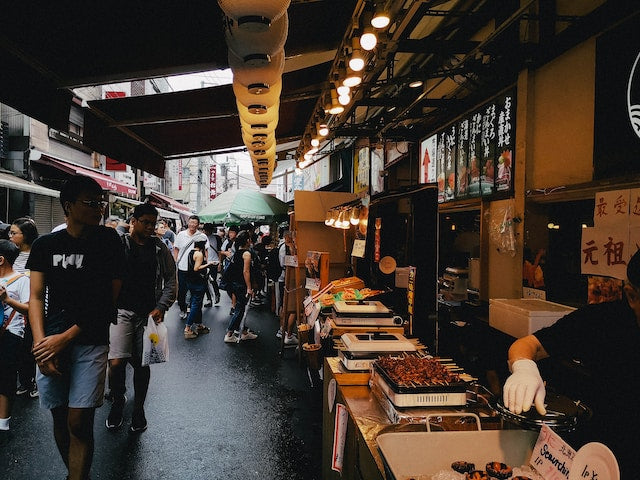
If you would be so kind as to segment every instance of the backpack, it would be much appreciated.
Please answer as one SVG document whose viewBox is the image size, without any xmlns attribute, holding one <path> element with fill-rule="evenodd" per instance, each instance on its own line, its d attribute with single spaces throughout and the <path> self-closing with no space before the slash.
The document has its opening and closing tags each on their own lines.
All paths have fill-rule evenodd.
<svg viewBox="0 0 640 480">
<path fill-rule="evenodd" d="M 267 254 L 267 275 L 268 279 L 274 281 L 278 281 L 282 273 L 282 266 L 280 263 L 279 255 L 280 253 L 280 248 L 284 246 L 284 242 L 283 244 L 276 248 L 272 248 Z"/>
</svg>

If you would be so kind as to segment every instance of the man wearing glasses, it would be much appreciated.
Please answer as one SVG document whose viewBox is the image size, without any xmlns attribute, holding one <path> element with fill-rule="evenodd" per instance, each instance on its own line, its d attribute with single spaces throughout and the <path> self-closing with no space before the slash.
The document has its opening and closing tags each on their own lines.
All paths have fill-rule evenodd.
<svg viewBox="0 0 640 480">
<path fill-rule="evenodd" d="M 208 248 L 208 240 L 205 234 L 198 230 L 201 221 L 197 215 L 193 215 L 188 218 L 187 228 L 177 234 L 174 244 L 174 256 L 178 271 L 178 290 L 177 299 L 180 309 L 180 319 L 186 319 L 187 315 L 187 305 L 186 301 L 188 276 L 189 272 L 188 263 L 189 252 L 193 250 L 195 242 L 199 240 L 204 240 L 207 242 L 205 248 Z"/>
<path fill-rule="evenodd" d="M 100 185 L 93 178 L 77 175 L 66 181 L 60 193 L 60 200 L 67 221 L 66 228 L 39 238 L 34 242 L 27 266 L 31 273 L 29 316 L 33 332 L 34 343 L 33 352 L 38 366 L 37 379 L 41 406 L 50 410 L 53 418 L 54 439 L 63 461 L 68 468 L 70 480 L 84 480 L 88 478 L 94 449 L 93 428 L 95 409 L 103 403 L 108 349 L 109 325 L 117 320 L 115 303 L 120 291 L 124 266 L 124 253 L 122 244 L 115 230 L 100 225 L 106 205 Z M 45 290 L 47 294 L 47 307 L 45 312 Z"/>
<path fill-rule="evenodd" d="M 118 310 L 117 324 L 110 327 L 109 367 L 109 384 L 113 403 L 106 424 L 107 429 L 114 430 L 123 424 L 123 410 L 126 402 L 125 391 L 126 367 L 128 362 L 133 367 L 134 405 L 129 432 L 138 433 L 145 431 L 147 427 L 144 405 L 150 378 L 150 366 L 141 366 L 144 328 L 147 324 L 148 318 L 152 317 L 156 324 L 163 321 L 165 313 L 175 301 L 177 287 L 176 268 L 172 254 L 163 241 L 154 234 L 158 213 L 155 207 L 147 203 L 135 206 L 131 220 L 131 233 L 126 233 L 121 237 L 125 248 L 126 264 L 122 288 L 117 302 Z"/>
</svg>

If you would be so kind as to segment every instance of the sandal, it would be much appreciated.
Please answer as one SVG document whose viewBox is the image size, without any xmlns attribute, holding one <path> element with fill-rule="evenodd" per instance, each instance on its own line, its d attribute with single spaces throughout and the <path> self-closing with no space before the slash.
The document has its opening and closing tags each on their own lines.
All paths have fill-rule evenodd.
<svg viewBox="0 0 640 480">
<path fill-rule="evenodd" d="M 206 334 L 210 333 L 210 328 L 201 324 L 199 324 L 196 330 L 197 334 Z"/>
<path fill-rule="evenodd" d="M 184 338 L 187 339 L 192 339 L 197 338 L 198 334 L 192 330 L 190 329 L 185 329 L 184 332 Z"/>
</svg>

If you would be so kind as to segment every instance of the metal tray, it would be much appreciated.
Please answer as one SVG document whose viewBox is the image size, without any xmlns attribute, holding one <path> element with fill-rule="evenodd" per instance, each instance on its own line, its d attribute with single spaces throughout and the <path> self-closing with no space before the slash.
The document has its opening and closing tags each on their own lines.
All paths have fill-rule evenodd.
<svg viewBox="0 0 640 480">
<path fill-rule="evenodd" d="M 450 470 L 451 463 L 458 460 L 472 462 L 481 467 L 491 461 L 499 461 L 514 467 L 528 464 L 538 433 L 525 430 L 488 430 L 482 431 L 407 432 L 389 433 L 380 434 L 376 440 L 385 468 L 386 477 L 391 480 L 405 480 L 411 478 L 431 478 L 427 475 L 433 475 L 442 470 Z"/>
</svg>

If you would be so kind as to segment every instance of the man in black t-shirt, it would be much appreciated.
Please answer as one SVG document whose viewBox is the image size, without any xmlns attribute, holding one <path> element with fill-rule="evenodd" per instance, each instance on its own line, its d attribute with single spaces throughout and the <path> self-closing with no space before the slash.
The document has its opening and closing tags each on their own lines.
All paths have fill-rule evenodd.
<svg viewBox="0 0 640 480">
<path fill-rule="evenodd" d="M 638 414 L 637 390 L 640 381 L 640 250 L 627 263 L 627 281 L 624 286 L 625 299 L 620 301 L 591 305 L 577 310 L 558 320 L 555 324 L 515 341 L 509 349 L 509 364 L 512 374 L 505 383 L 503 397 L 505 406 L 517 414 L 528 411 L 533 404 L 540 415 L 546 414 L 545 400 L 546 389 L 535 361 L 551 356 L 564 359 L 568 364 L 578 363 L 582 368 L 571 373 L 573 378 L 580 371 L 585 377 L 580 381 L 573 381 L 573 396 L 577 393 L 579 397 L 593 412 L 592 418 L 577 428 L 570 443 L 576 449 L 586 442 L 597 441 L 605 444 L 612 450 L 618 461 L 623 479 L 638 478 L 640 466 L 637 444 L 640 421 Z M 557 385 L 560 389 L 568 385 Z"/>
<path fill-rule="evenodd" d="M 150 204 L 145 203 L 135 206 L 131 220 L 131 232 L 121 237 L 125 248 L 126 264 L 122 288 L 117 302 L 118 312 L 117 324 L 110 326 L 109 371 L 109 385 L 113 403 L 105 425 L 110 430 L 119 428 L 123 422 L 123 412 L 126 401 L 125 392 L 125 383 L 127 362 L 132 365 L 134 372 L 134 405 L 130 429 L 131 433 L 143 432 L 147 427 L 144 405 L 150 378 L 150 367 L 141 365 L 142 355 L 142 337 L 149 317 L 152 317 L 156 324 L 163 321 L 165 313 L 171 306 L 176 298 L 177 286 L 176 268 L 173 256 L 164 242 L 153 233 L 158 214 L 157 209 Z"/>
<path fill-rule="evenodd" d="M 122 245 L 115 230 L 100 225 L 106 205 L 100 185 L 91 178 L 78 175 L 70 178 L 60 191 L 60 199 L 67 221 L 67 228 L 38 238 L 33 244 L 27 267 L 31 272 L 29 316 L 32 327 L 34 343 L 33 353 L 38 366 L 37 379 L 41 406 L 52 411 L 55 441 L 61 456 L 69 471 L 69 479 L 88 479 L 93 451 L 93 422 L 96 408 L 102 404 L 107 362 L 109 325 L 116 319 L 115 301 L 120 291 L 124 257 Z M 45 312 L 45 290 L 47 294 L 47 312 Z"/>
</svg>

